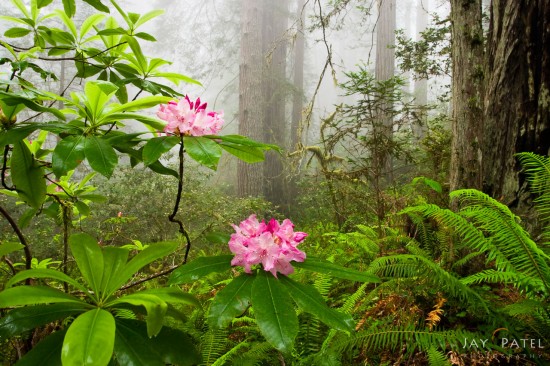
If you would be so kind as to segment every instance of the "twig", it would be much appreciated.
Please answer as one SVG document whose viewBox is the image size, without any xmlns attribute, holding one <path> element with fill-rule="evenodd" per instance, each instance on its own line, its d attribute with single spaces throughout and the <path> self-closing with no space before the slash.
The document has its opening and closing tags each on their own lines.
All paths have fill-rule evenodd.
<svg viewBox="0 0 550 366">
<path fill-rule="evenodd" d="M 179 232 L 185 237 L 186 241 L 186 249 L 184 257 L 183 264 L 187 263 L 188 256 L 191 246 L 191 242 L 188 234 L 183 225 L 182 221 L 175 218 L 178 212 L 181 199 L 182 195 L 184 179 L 184 151 L 185 153 L 183 137 L 182 135 L 181 137 L 179 153 L 179 170 L 178 189 L 174 209 L 172 213 L 168 217 L 169 221 L 178 224 L 179 228 Z"/>
<path fill-rule="evenodd" d="M 17 236 L 20 242 L 23 246 L 23 248 L 25 255 L 25 265 L 26 269 L 31 269 L 32 256 L 29 245 L 20 229 L 15 221 L 5 209 L 0 205 L 0 212 L 6 219 L 9 223 L 13 230 Z"/>
<path fill-rule="evenodd" d="M 169 274 L 177 268 L 180 266 L 178 265 L 169 268 L 161 272 L 152 275 L 141 279 L 130 283 L 120 288 L 120 290 L 125 290 L 127 289 L 135 286 L 148 281 L 152 279 L 156 278 Z"/>
</svg>

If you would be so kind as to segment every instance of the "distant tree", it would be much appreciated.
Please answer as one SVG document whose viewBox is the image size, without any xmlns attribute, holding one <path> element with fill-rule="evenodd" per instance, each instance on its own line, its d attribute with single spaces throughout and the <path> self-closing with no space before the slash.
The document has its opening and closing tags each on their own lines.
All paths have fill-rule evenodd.
<svg viewBox="0 0 550 366">
<path fill-rule="evenodd" d="M 395 0 L 378 0 L 378 19 L 376 29 L 376 53 L 375 76 L 376 80 L 380 82 L 386 81 L 394 77 L 395 71 L 395 51 L 393 47 L 395 43 L 396 19 L 396 5 Z M 374 135 L 382 136 L 388 143 L 392 140 L 393 126 L 393 119 L 391 114 L 386 114 L 385 111 L 391 109 L 390 105 L 382 105 L 378 112 L 379 122 L 374 125 L 374 129 L 381 129 L 382 133 L 374 132 Z M 392 172 L 392 159 L 387 149 L 376 149 L 374 154 L 380 154 L 374 158 L 375 163 L 380 165 L 380 171 L 385 175 L 389 182 L 393 181 Z"/>
<path fill-rule="evenodd" d="M 262 140 L 264 136 L 263 130 L 262 87 L 262 36 L 263 8 L 262 3 L 255 0 L 242 0 L 241 21 L 241 34 L 239 76 L 239 134 L 244 134 L 255 140 Z M 237 171 L 237 183 L 238 193 L 241 197 L 263 195 L 263 167 L 258 164 L 246 164 L 239 161 Z"/>
<path fill-rule="evenodd" d="M 413 125 L 413 133 L 416 138 L 420 140 L 423 138 L 426 130 L 427 116 L 423 108 L 428 104 L 428 79 L 419 75 L 415 75 L 414 90 L 415 104 L 420 107 L 420 112 L 418 122 Z M 428 24 L 429 14 L 428 15 L 429 4 L 429 0 L 417 0 L 416 9 L 416 41 L 419 41 L 421 37 L 421 33 L 425 30 Z"/>
<path fill-rule="evenodd" d="M 276 144 L 282 147 L 288 146 L 287 131 L 288 129 L 285 110 L 288 91 L 286 72 L 287 44 L 286 33 L 288 26 L 288 0 L 281 0 L 274 2 L 267 0 L 263 0 L 264 9 L 263 16 L 263 30 L 262 34 L 264 62 L 263 83 L 263 121 L 264 141 L 269 143 Z M 270 201 L 279 205 L 285 202 L 285 182 L 283 170 L 283 162 L 280 155 L 275 152 L 267 153 L 264 165 L 264 195 Z"/>
</svg>

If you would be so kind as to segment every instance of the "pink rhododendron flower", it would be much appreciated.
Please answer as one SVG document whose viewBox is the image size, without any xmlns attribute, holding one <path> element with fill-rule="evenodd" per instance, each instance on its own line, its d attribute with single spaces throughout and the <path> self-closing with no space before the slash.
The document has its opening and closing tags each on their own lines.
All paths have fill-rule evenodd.
<svg viewBox="0 0 550 366">
<path fill-rule="evenodd" d="M 236 232 L 232 234 L 229 243 L 230 251 L 235 254 L 231 264 L 235 266 L 243 266 L 246 273 L 251 273 L 251 265 L 262 264 L 264 270 L 269 271 L 277 278 L 277 272 L 287 275 L 293 273 L 294 269 L 290 264 L 290 261 L 303 262 L 306 257 L 305 253 L 296 248 L 298 244 L 304 240 L 307 234 L 303 232 L 294 232 L 294 225 L 290 220 L 286 219 L 280 224 L 277 220 L 271 219 L 267 225 L 264 221 L 259 222 L 255 215 L 252 215 L 238 225 L 232 225 Z"/>
<path fill-rule="evenodd" d="M 178 135 L 199 136 L 217 134 L 221 128 L 224 122 L 223 117 L 223 113 L 211 112 L 206 111 L 207 103 L 201 103 L 200 98 L 193 102 L 187 97 L 178 101 L 171 101 L 167 104 L 160 105 L 157 115 L 159 118 L 167 122 L 164 132 Z"/>
</svg>

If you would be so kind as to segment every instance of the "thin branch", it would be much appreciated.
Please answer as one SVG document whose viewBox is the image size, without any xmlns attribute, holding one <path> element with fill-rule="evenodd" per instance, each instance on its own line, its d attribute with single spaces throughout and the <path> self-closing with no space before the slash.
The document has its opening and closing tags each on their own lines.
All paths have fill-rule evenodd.
<svg viewBox="0 0 550 366">
<path fill-rule="evenodd" d="M 92 59 L 110 50 L 126 43 L 128 42 L 122 42 L 117 44 L 99 52 L 93 55 L 77 59 L 74 57 L 51 58 L 43 57 L 37 57 L 38 59 L 46 61 L 53 61 L 70 60 L 82 62 L 86 60 Z"/>
<path fill-rule="evenodd" d="M 23 248 L 25 255 L 25 265 L 26 269 L 31 269 L 32 256 L 29 245 L 20 229 L 15 221 L 5 209 L 0 205 L 0 212 L 7 220 L 20 241 L 24 248 Z"/>
<path fill-rule="evenodd" d="M 159 277 L 169 274 L 177 268 L 180 266 L 178 265 L 170 267 L 169 268 L 161 272 L 152 275 L 141 279 L 130 283 L 120 288 L 120 290 L 125 290 L 132 287 L 136 286 L 140 284 Z"/>
<path fill-rule="evenodd" d="M 14 276 L 17 272 L 17 271 L 14 266 L 13 262 L 8 258 L 6 257 L 4 257 L 4 260 L 6 264 L 7 264 L 11 271 Z"/>
<path fill-rule="evenodd" d="M 184 179 L 184 151 L 185 153 L 183 137 L 182 135 L 181 137 L 179 153 L 179 170 L 178 189 L 174 209 L 172 213 L 168 217 L 169 221 L 178 224 L 179 228 L 179 232 L 185 237 L 186 241 L 186 249 L 184 257 L 183 264 L 187 263 L 188 256 L 191 246 L 191 242 L 188 234 L 183 225 L 182 221 L 175 218 L 178 212 L 181 199 L 182 195 Z"/>
</svg>

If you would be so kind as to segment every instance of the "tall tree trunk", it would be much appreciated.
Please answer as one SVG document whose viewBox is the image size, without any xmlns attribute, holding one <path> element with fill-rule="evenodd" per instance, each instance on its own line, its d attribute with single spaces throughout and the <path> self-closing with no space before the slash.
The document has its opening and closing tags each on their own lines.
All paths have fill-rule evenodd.
<svg viewBox="0 0 550 366">
<path fill-rule="evenodd" d="M 481 0 L 451 0 L 452 62 L 452 133 L 450 185 L 451 190 L 462 188 L 482 189 L 482 163 L 483 125 L 483 104 L 484 54 L 483 33 L 481 19 Z"/>
<path fill-rule="evenodd" d="M 427 119 L 426 106 L 428 103 L 428 78 L 416 78 L 414 84 L 414 91 L 415 103 L 419 108 L 418 121 L 412 125 L 413 136 L 418 140 L 421 140 L 425 135 L 427 124 Z M 416 41 L 419 41 L 421 37 L 421 33 L 426 29 L 429 19 L 429 0 L 417 0 L 416 13 Z"/>
<path fill-rule="evenodd" d="M 262 30 L 263 10 L 260 2 L 253 0 L 242 0 L 241 21 L 241 41 L 239 73 L 239 133 L 256 140 L 263 140 L 262 89 L 262 66 L 263 62 L 262 51 Z M 241 197 L 250 196 L 260 196 L 263 192 L 262 188 L 263 168 L 261 164 L 247 164 L 239 160 L 237 170 L 237 179 L 238 193 Z"/>
<path fill-rule="evenodd" d="M 523 151 L 532 151 L 536 153 L 546 155 L 550 153 L 550 5 L 549 0 L 519 0 L 513 1 L 495 0 L 492 2 L 488 46 L 487 87 L 485 101 L 486 134 L 488 138 L 484 155 L 485 181 L 485 191 L 495 197 L 503 198 L 505 203 L 511 204 L 519 198 L 520 182 L 518 178 L 518 164 L 513 154 Z"/>
<path fill-rule="evenodd" d="M 294 91 L 293 95 L 291 129 L 290 136 L 291 134 L 291 150 L 295 149 L 302 142 L 301 138 L 302 130 L 301 124 L 304 96 L 304 92 L 303 88 L 304 80 L 304 51 L 305 47 L 304 34 L 304 11 L 305 0 L 298 0 L 297 14 L 298 22 L 297 32 L 294 45 L 294 68 L 293 83 Z"/>
<path fill-rule="evenodd" d="M 263 85 L 264 95 L 263 101 L 264 129 L 264 141 L 284 147 L 288 145 L 286 137 L 286 115 L 285 111 L 286 79 L 286 57 L 287 43 L 285 35 L 288 24 L 288 0 L 280 0 L 276 2 L 268 0 L 263 0 L 264 4 L 263 39 L 264 61 Z M 285 183 L 283 171 L 283 163 L 279 154 L 271 151 L 266 154 L 266 160 L 264 166 L 264 194 L 269 201 L 277 205 L 285 203 Z"/>
<path fill-rule="evenodd" d="M 376 29 L 376 52 L 375 75 L 377 81 L 383 82 L 393 77 L 395 73 L 395 52 L 393 47 L 395 43 L 396 17 L 396 7 L 395 0 L 378 0 L 378 19 Z M 380 181 L 383 175 L 390 184 L 393 180 L 392 167 L 392 161 L 391 156 L 388 150 L 391 143 L 393 132 L 393 122 L 392 113 L 387 113 L 394 107 L 389 103 L 382 101 L 377 112 L 378 117 L 378 121 L 374 127 L 379 130 L 373 132 L 377 141 L 378 141 L 374 147 L 374 169 L 375 180 Z M 375 187 L 378 190 L 382 187 Z"/>
</svg>

